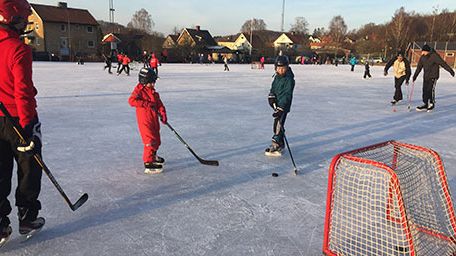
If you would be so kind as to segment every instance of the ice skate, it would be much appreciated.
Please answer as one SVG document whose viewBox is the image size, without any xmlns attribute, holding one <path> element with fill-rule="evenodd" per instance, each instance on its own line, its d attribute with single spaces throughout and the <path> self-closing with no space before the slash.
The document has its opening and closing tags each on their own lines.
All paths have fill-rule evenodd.
<svg viewBox="0 0 456 256">
<path fill-rule="evenodd" d="M 276 143 L 271 143 L 273 144 L 269 147 L 265 149 L 265 155 L 268 156 L 278 157 L 282 155 L 282 151 L 283 147 L 282 147 Z"/>
<path fill-rule="evenodd" d="M 31 237 L 41 230 L 45 223 L 45 219 L 41 217 L 37 217 L 38 211 L 36 210 L 32 210 L 25 208 L 21 207 L 18 209 L 19 223 L 19 233 L 23 236 L 24 236 L 26 240 L 30 239 Z"/>
<path fill-rule="evenodd" d="M 145 169 L 144 173 L 147 174 L 158 174 L 162 172 L 163 172 L 163 166 L 162 164 L 158 164 L 154 162 L 150 163 L 144 163 Z"/>
<path fill-rule="evenodd" d="M 6 218 L 0 218 L 0 248 L 4 246 L 9 240 L 12 232 L 12 229 L 10 225 L 9 224 L 9 220 Z"/>
<path fill-rule="evenodd" d="M 420 112 L 425 111 L 427 111 L 428 107 L 427 103 L 426 105 L 425 103 L 424 105 L 416 107 L 416 111 Z"/>
<path fill-rule="evenodd" d="M 393 105 L 395 105 L 399 103 L 400 102 L 402 101 L 400 100 L 395 100 L 393 99 L 390 103 Z"/>
<path fill-rule="evenodd" d="M 428 112 L 432 112 L 435 106 L 433 103 L 430 103 L 428 106 L 426 111 Z"/>
</svg>

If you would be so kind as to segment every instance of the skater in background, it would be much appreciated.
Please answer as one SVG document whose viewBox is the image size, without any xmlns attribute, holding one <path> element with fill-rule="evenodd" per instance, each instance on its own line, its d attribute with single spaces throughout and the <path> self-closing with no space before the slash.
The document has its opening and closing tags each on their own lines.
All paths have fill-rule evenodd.
<svg viewBox="0 0 456 256">
<path fill-rule="evenodd" d="M 142 68 L 139 73 L 139 82 L 132 93 L 129 99 L 129 103 L 131 106 L 136 108 L 136 113 L 139 130 L 144 145 L 143 160 L 145 169 L 144 173 L 149 174 L 155 174 L 163 172 L 163 165 L 165 160 L 157 155 L 157 152 L 161 143 L 160 136 L 160 130 L 159 117 L 164 125 L 167 123 L 167 117 L 165 107 L 160 99 L 159 95 L 155 89 L 157 77 L 156 73 L 152 69 Z"/>
<path fill-rule="evenodd" d="M 118 73 L 116 74 L 119 75 L 125 70 L 125 72 L 127 75 L 128 77 L 130 74 L 130 69 L 129 64 L 131 61 L 131 60 L 126 54 L 122 56 L 122 66 Z"/>
<path fill-rule="evenodd" d="M 118 74 L 121 68 L 122 68 L 122 64 L 124 55 L 123 54 L 119 52 L 117 55 L 117 72 Z"/>
<path fill-rule="evenodd" d="M 230 71 L 228 65 L 228 59 L 226 55 L 225 55 L 223 59 L 224 65 L 224 71 Z"/>
<path fill-rule="evenodd" d="M 293 96 L 293 92 L 295 84 L 294 75 L 289 64 L 288 56 L 277 56 L 275 63 L 275 75 L 268 98 L 269 105 L 273 108 L 273 113 L 272 115 L 274 119 L 273 124 L 273 132 L 272 143 L 270 147 L 265 150 L 265 155 L 270 156 L 280 156 L 284 146 L 284 126 L 287 115 L 290 110 Z"/>
<path fill-rule="evenodd" d="M 3 63 L 0 67 L 0 99 L 17 124 L 22 127 L 25 133 L 26 141 L 20 141 L 11 124 L 0 110 L 0 248 L 7 242 L 12 232 L 9 216 L 12 210 L 8 197 L 11 192 L 14 162 L 16 160 L 17 174 L 17 188 L 15 194 L 15 204 L 18 208 L 19 230 L 20 235 L 28 235 L 41 229 L 45 223 L 45 219 L 37 216 L 42 205 L 38 199 L 41 188 L 41 181 L 42 173 L 41 168 L 34 159 L 33 154 L 41 154 L 41 137 L 40 124 L 36 109 L 37 105 L 35 97 L 38 92 L 32 81 L 32 51 L 30 47 L 24 44 L 20 37 L 25 34 L 26 27 L 28 23 L 28 16 L 33 13 L 27 0 L 1 0 L 0 5 L 0 58 Z"/>
<path fill-rule="evenodd" d="M 162 64 L 160 62 L 154 53 L 152 53 L 151 56 L 149 64 L 150 68 L 154 71 L 158 78 L 158 66 Z"/>
<path fill-rule="evenodd" d="M 112 74 L 111 70 L 112 66 L 112 61 L 111 56 L 107 56 L 104 54 L 103 53 L 103 57 L 105 61 L 106 66 L 105 64 L 104 69 L 105 71 L 108 67 L 108 73 L 111 74 Z"/>
<path fill-rule="evenodd" d="M 264 69 L 264 65 L 265 59 L 263 55 L 260 59 L 260 69 Z"/>
<path fill-rule="evenodd" d="M 355 66 L 358 62 L 355 56 L 353 56 L 349 61 L 349 63 L 351 67 L 351 72 L 355 72 L 354 71 Z"/>
<path fill-rule="evenodd" d="M 403 96 L 401 87 L 404 82 L 408 85 L 411 74 L 411 70 L 410 63 L 405 57 L 404 53 L 401 51 L 399 51 L 396 56 L 389 61 L 386 65 L 384 69 L 384 75 L 387 76 L 389 68 L 393 66 L 394 72 L 394 80 L 395 92 L 391 104 L 395 105 L 403 99 Z"/>
<path fill-rule="evenodd" d="M 369 80 L 371 77 L 370 70 L 370 66 L 367 60 L 366 61 L 366 62 L 364 66 L 365 66 L 365 69 L 363 78 L 366 79 L 368 76 Z"/>
<path fill-rule="evenodd" d="M 144 68 L 148 68 L 150 67 L 149 63 L 150 57 L 147 51 L 143 51 L 142 59 L 143 65 Z"/>
<path fill-rule="evenodd" d="M 425 44 L 422 48 L 422 52 L 417 67 L 413 76 L 413 82 L 415 82 L 418 76 L 422 69 L 424 69 L 423 81 L 422 98 L 424 104 L 415 108 L 418 111 L 432 111 L 435 106 L 435 88 L 437 81 L 439 77 L 439 70 L 440 66 L 447 70 L 454 78 L 455 74 L 453 69 L 441 58 L 439 54 L 434 51 L 429 45 Z"/>
</svg>

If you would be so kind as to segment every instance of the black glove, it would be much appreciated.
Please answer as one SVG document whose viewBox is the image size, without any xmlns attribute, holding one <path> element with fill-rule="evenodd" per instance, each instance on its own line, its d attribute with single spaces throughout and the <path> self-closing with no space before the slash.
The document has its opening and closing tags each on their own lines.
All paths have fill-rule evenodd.
<svg viewBox="0 0 456 256">
<path fill-rule="evenodd" d="M 275 107 L 274 113 L 271 115 L 275 118 L 278 119 L 280 119 L 283 113 L 283 109 L 279 107 L 277 107 L 276 109 Z"/>
<path fill-rule="evenodd" d="M 33 154 L 39 152 L 41 148 L 41 124 L 38 119 L 39 118 L 35 118 L 28 124 L 24 127 L 25 134 L 23 135 L 27 137 L 25 139 L 26 141 L 18 145 L 17 150 L 24 153 Z"/>
<path fill-rule="evenodd" d="M 268 97 L 268 101 L 269 105 L 273 108 L 275 108 L 275 106 L 274 106 L 276 103 L 276 95 L 273 93 L 269 93 Z"/>
</svg>

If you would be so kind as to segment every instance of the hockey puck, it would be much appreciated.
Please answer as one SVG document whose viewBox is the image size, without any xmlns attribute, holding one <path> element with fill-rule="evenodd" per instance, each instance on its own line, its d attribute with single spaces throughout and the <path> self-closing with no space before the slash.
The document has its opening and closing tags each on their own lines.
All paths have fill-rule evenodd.
<svg viewBox="0 0 456 256">
<path fill-rule="evenodd" d="M 274 177 L 278 177 L 279 176 L 278 173 L 274 173 L 276 172 L 272 173 L 273 178 Z"/>
</svg>

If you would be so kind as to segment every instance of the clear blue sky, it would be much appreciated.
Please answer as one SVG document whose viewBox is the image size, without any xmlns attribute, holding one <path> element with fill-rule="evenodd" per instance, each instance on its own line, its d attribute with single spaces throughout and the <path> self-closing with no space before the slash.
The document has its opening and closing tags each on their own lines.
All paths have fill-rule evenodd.
<svg viewBox="0 0 456 256">
<path fill-rule="evenodd" d="M 121 24 L 126 25 L 136 11 L 142 8 L 147 10 L 155 23 L 154 30 L 166 34 L 170 34 L 174 26 L 181 27 L 190 27 L 196 25 L 201 25 L 202 29 L 208 29 L 213 36 L 233 34 L 237 33 L 244 22 L 254 17 L 263 19 L 266 23 L 269 30 L 280 30 L 282 4 L 282 0 L 232 0 L 228 1 L 218 0 L 114 0 L 115 16 L 115 21 Z M 379 24 L 389 21 L 396 10 L 402 6 L 408 11 L 413 11 L 424 14 L 432 13 L 434 6 L 440 10 L 445 8 L 451 11 L 456 11 L 456 0 L 349 0 L 319 0 L 315 1 L 301 0 L 286 0 L 285 13 L 285 30 L 288 30 L 296 17 L 301 16 L 305 17 L 309 23 L 310 32 L 317 27 L 327 27 L 332 17 L 340 14 L 344 18 L 349 30 L 358 28 L 362 25 L 372 22 Z M 109 0 L 67 0 L 68 7 L 88 9 L 97 20 L 109 21 Z M 59 0 L 33 0 L 29 2 L 51 5 L 56 5 Z"/>
</svg>

